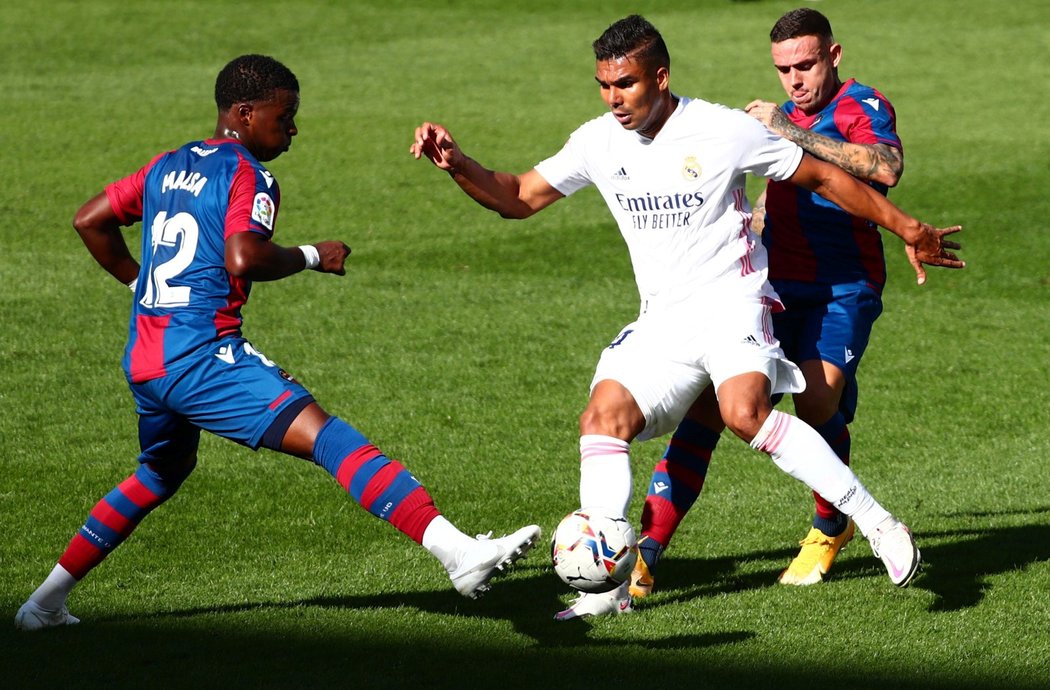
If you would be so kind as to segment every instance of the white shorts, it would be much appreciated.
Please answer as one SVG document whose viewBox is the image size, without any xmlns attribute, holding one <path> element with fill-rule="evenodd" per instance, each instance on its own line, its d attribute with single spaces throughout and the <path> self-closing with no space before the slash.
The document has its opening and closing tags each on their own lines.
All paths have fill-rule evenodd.
<svg viewBox="0 0 1050 690">
<path fill-rule="evenodd" d="M 771 382 L 772 393 L 796 393 L 805 390 L 805 381 L 799 368 L 786 358 L 772 332 L 770 316 L 774 302 L 764 297 L 715 305 L 702 310 L 678 311 L 656 315 L 644 314 L 636 321 L 626 326 L 601 355 L 591 386 L 591 391 L 602 380 L 616 380 L 631 393 L 645 418 L 645 428 L 635 439 L 646 440 L 671 432 L 677 427 L 694 401 L 710 382 L 717 388 L 725 380 L 744 373 L 757 372 L 764 374 Z"/>
</svg>

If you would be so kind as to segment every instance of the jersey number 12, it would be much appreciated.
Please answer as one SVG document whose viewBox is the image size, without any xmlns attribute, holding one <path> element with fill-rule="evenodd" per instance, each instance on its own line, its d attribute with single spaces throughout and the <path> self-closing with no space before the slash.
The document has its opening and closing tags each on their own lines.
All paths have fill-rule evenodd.
<svg viewBox="0 0 1050 690">
<path fill-rule="evenodd" d="M 190 300 L 190 286 L 172 286 L 167 284 L 191 264 L 195 255 L 198 242 L 199 227 L 195 219 L 191 214 L 184 212 L 177 213 L 168 219 L 166 211 L 161 211 L 154 218 L 151 229 L 152 249 L 153 253 L 149 278 L 141 304 L 148 308 L 168 308 L 188 305 Z M 175 254 L 160 263 L 156 263 L 158 252 L 162 247 L 167 248 L 177 247 Z"/>
</svg>

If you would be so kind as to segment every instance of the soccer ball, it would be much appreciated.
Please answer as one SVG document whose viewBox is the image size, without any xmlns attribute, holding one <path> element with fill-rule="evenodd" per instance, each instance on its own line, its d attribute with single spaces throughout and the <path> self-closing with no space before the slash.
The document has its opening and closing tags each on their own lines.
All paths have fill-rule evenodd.
<svg viewBox="0 0 1050 690">
<path fill-rule="evenodd" d="M 561 579 L 575 589 L 590 593 L 610 591 L 623 583 L 632 572 L 637 556 L 634 531 L 627 518 L 610 516 L 600 509 L 581 508 L 569 514 L 560 522 L 553 535 L 551 551 L 554 570 Z"/>
</svg>

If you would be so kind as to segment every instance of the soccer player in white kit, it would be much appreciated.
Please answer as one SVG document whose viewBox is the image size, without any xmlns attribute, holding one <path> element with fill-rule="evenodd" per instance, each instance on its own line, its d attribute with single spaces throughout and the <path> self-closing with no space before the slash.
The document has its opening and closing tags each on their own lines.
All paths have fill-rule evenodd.
<svg viewBox="0 0 1050 690">
<path fill-rule="evenodd" d="M 792 182 L 821 194 L 845 209 L 891 230 L 905 241 L 909 258 L 922 283 L 925 264 L 954 267 L 963 265 L 950 250 L 959 246 L 943 238 L 960 228 L 938 229 L 910 217 L 882 196 L 834 166 L 811 156 L 740 111 L 674 94 L 669 87 L 670 58 L 660 33 L 641 16 L 633 15 L 612 24 L 594 44 L 597 82 L 610 112 L 578 127 L 561 151 L 522 175 L 491 171 L 464 154 L 445 126 L 426 121 L 417 128 L 410 153 L 431 160 L 477 202 L 507 218 L 525 218 L 591 183 L 597 187 L 614 216 L 629 249 L 641 301 L 639 318 L 620 332 L 600 358 L 591 386 L 590 400 L 580 419 L 580 506 L 601 507 L 613 515 L 626 515 L 632 489 L 628 450 L 631 440 L 646 440 L 673 430 L 701 391 L 712 382 L 725 423 L 738 436 L 772 458 L 777 466 L 835 504 L 868 538 L 895 585 L 907 585 L 922 559 L 908 528 L 881 506 L 811 427 L 793 416 L 773 409 L 770 395 L 802 391 L 806 385 L 798 368 L 785 357 L 771 331 L 770 313 L 783 308 L 766 278 L 766 253 L 750 226 L 750 207 L 743 190 L 747 173 Z M 582 594 L 557 620 L 631 611 L 627 583 L 610 593 Z"/>
</svg>

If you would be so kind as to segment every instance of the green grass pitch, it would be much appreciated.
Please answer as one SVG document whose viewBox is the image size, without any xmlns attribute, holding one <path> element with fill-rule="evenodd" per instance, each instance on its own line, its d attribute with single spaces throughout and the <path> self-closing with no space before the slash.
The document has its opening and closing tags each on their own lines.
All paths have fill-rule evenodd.
<svg viewBox="0 0 1050 690">
<path fill-rule="evenodd" d="M 523 171 L 555 151 L 579 123 L 602 112 L 589 44 L 613 20 L 637 10 L 661 28 L 672 52 L 672 85 L 676 92 L 741 107 L 753 98 L 783 99 L 768 53 L 768 27 L 797 0 L 554 1 L 136 2 L 58 0 L 46 5 L 7 1 L 0 10 L 0 523 L 0 675 L 4 687 L 502 687 L 1037 688 L 1050 686 L 1050 480 L 1046 418 L 1050 403 L 1050 241 L 1046 189 L 1050 142 L 1046 72 L 1050 18 L 1044 1 L 902 0 L 820 2 L 845 50 L 841 73 L 876 86 L 893 100 L 908 169 L 890 198 L 921 219 L 940 225 L 963 223 L 965 272 L 936 271 L 918 288 L 896 237 L 886 234 L 891 281 L 861 376 L 861 408 L 853 429 L 855 469 L 878 498 L 913 527 L 929 566 L 911 588 L 895 590 L 861 538 L 844 551 L 828 583 L 798 590 L 773 584 L 807 527 L 811 506 L 807 491 L 733 437 L 722 439 L 702 497 L 664 558 L 656 591 L 632 616 L 556 625 L 551 616 L 567 599 L 542 546 L 477 603 L 457 597 L 433 558 L 355 505 L 323 471 L 306 463 L 206 438 L 199 468 L 184 487 L 78 588 L 70 602 L 82 625 L 35 635 L 16 634 L 9 620 L 52 565 L 93 504 L 135 468 L 135 417 L 119 366 L 129 295 L 92 263 L 69 224 L 79 204 L 156 153 L 213 131 L 213 76 L 235 54 L 263 51 L 286 62 L 301 80 L 300 133 L 289 153 L 270 164 L 284 191 L 277 241 L 287 244 L 341 238 L 354 248 L 346 279 L 310 274 L 256 287 L 246 314 L 246 336 L 305 383 L 327 409 L 348 419 L 423 480 L 447 516 L 467 530 L 504 532 L 535 520 L 549 532 L 577 500 L 577 420 L 598 352 L 635 312 L 636 296 L 624 245 L 598 195 L 588 190 L 527 221 L 512 224 L 470 203 L 443 174 L 407 154 L 414 126 L 428 118 L 448 125 L 467 152 L 493 168 Z M 635 520 L 661 441 L 634 446 Z"/>
</svg>

